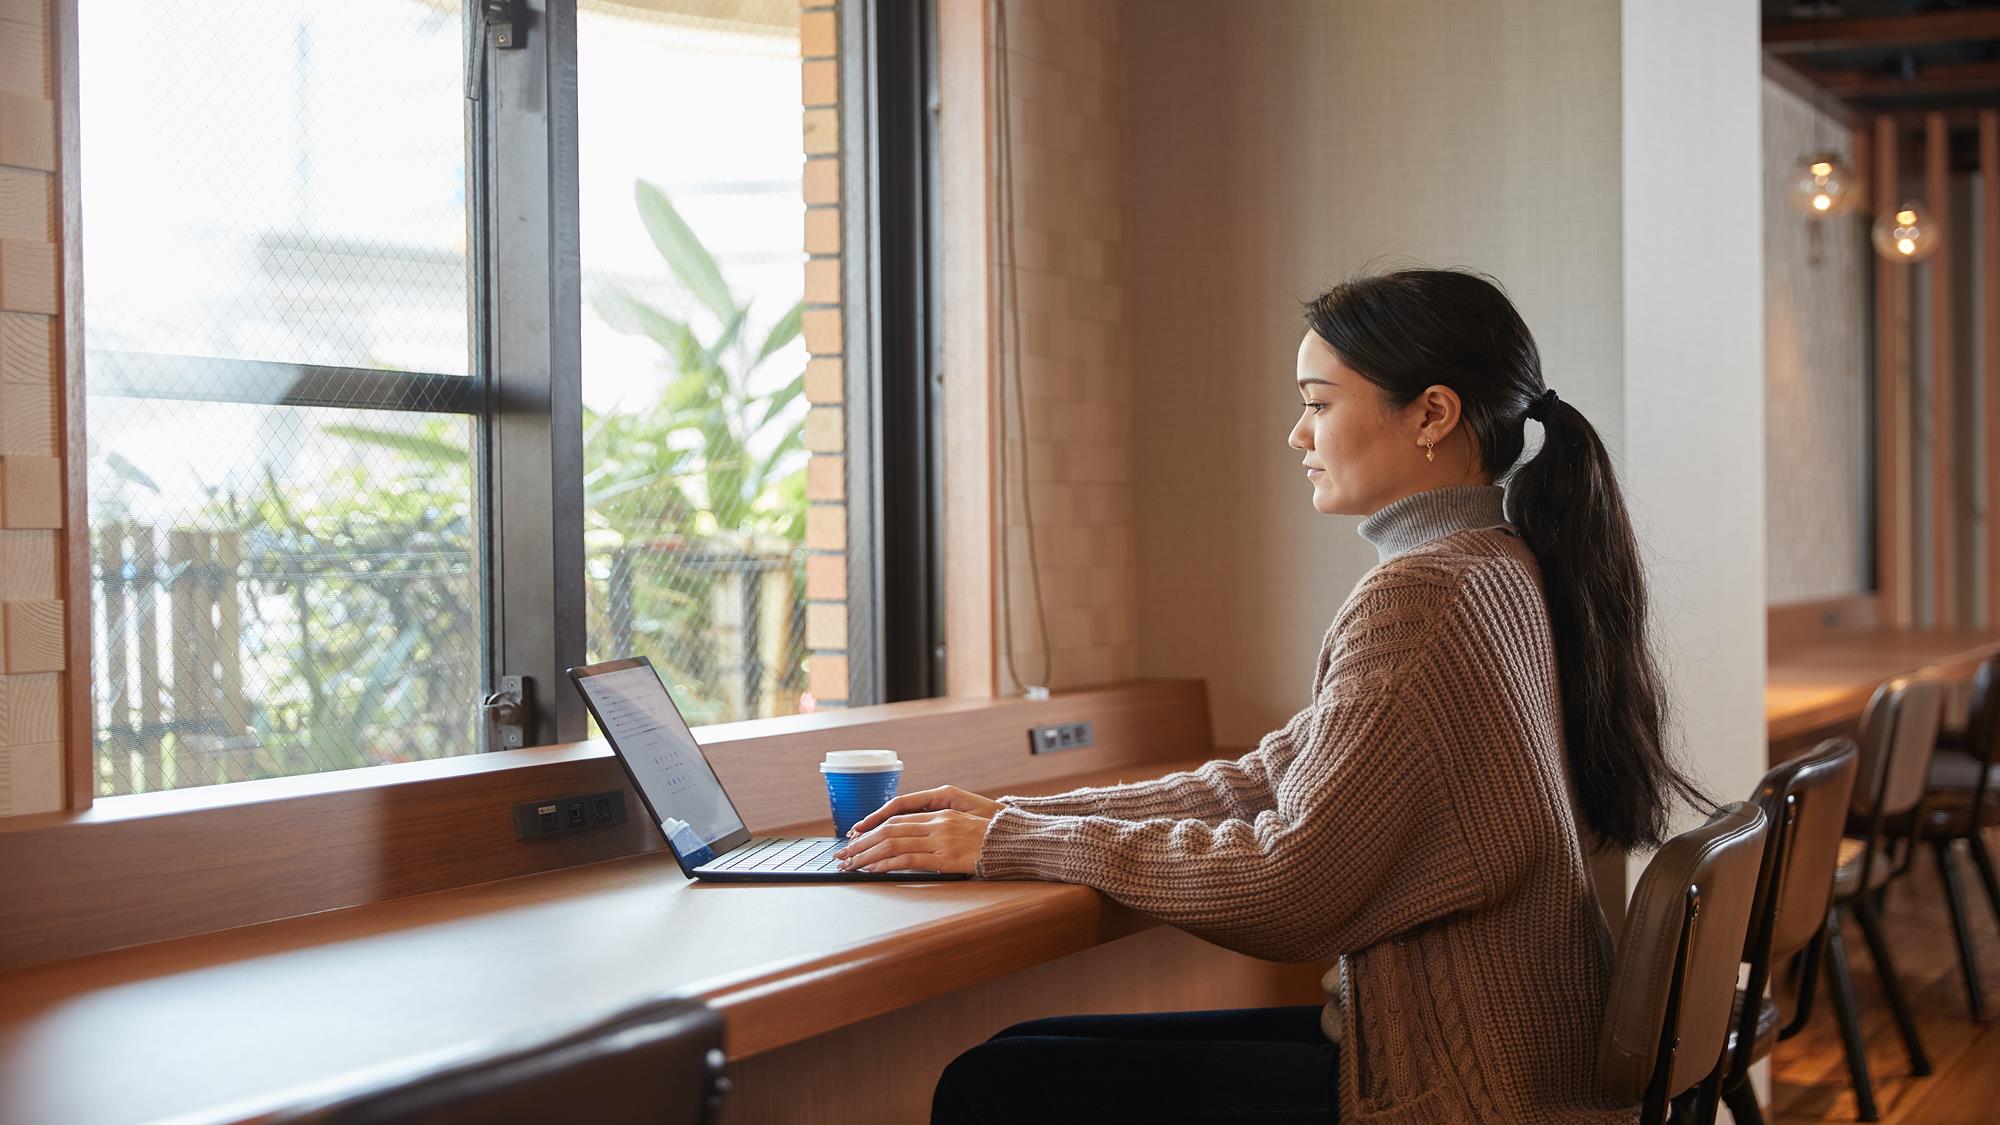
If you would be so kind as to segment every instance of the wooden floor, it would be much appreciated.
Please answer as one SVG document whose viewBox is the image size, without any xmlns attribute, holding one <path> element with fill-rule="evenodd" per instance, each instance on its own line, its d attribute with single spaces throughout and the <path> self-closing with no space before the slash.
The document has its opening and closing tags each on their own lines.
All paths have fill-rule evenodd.
<svg viewBox="0 0 2000 1125">
<path fill-rule="evenodd" d="M 1930 1077 L 1912 1078 L 1903 1047 L 1877 985 L 1876 973 L 1857 923 L 1848 922 L 1846 936 L 1876 1099 L 1884 1122 L 1929 1125 L 2000 1122 L 2000 928 L 1968 859 L 1961 855 L 1959 865 L 1966 889 L 1992 1022 L 1977 1026 L 1969 1020 L 1952 930 L 1935 865 L 1926 851 L 1908 876 L 1890 889 L 1884 922 L 1887 935 L 1935 1072 Z M 1857 1120 L 1837 1024 L 1822 988 L 1811 1024 L 1797 1037 L 1778 1045 L 1773 1060 L 1773 1119 L 1784 1123 Z M 2000 830 L 1989 830 L 1988 849 L 2000 858 Z"/>
</svg>

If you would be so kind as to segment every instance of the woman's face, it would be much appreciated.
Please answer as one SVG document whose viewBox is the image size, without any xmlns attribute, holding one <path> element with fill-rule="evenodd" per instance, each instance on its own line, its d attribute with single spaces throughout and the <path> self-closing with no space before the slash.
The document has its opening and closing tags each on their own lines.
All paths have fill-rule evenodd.
<svg viewBox="0 0 2000 1125">
<path fill-rule="evenodd" d="M 1324 514 L 1368 515 L 1404 495 L 1446 482 L 1441 478 L 1424 483 L 1424 470 L 1438 467 L 1423 457 L 1421 418 L 1408 419 L 1388 406 L 1377 387 L 1349 369 L 1331 347 L 1315 333 L 1308 330 L 1298 349 L 1297 382 L 1304 403 L 1300 417 L 1289 436 L 1290 447 L 1301 451 L 1315 509 Z M 1424 401 L 1421 397 L 1408 408 L 1422 412 Z M 1447 450 L 1441 442 L 1437 451 L 1441 463 Z"/>
</svg>

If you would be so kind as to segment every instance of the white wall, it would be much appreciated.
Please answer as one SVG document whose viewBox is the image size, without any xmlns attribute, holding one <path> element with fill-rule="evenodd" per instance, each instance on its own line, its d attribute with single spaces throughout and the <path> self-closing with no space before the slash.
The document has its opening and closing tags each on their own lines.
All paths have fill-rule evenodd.
<svg viewBox="0 0 2000 1125">
<path fill-rule="evenodd" d="M 1764 388 L 1761 97 L 1757 7 L 1723 0 L 1673 5 L 1626 0 L 1622 36 L 1625 482 L 1641 538 L 1648 547 L 1658 646 L 1672 686 L 1686 756 L 1716 794 L 1730 800 L 1748 796 L 1765 768 Z"/>
</svg>

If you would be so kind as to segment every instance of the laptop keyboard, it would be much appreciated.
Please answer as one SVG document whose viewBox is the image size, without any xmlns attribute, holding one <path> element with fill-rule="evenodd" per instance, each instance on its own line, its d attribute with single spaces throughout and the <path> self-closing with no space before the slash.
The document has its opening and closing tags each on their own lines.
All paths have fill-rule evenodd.
<svg viewBox="0 0 2000 1125">
<path fill-rule="evenodd" d="M 845 842 L 838 838 L 815 837 L 811 838 L 772 838 L 756 841 L 749 846 L 734 850 L 705 866 L 710 870 L 819 872 L 839 869 L 839 862 L 832 854 Z"/>
</svg>

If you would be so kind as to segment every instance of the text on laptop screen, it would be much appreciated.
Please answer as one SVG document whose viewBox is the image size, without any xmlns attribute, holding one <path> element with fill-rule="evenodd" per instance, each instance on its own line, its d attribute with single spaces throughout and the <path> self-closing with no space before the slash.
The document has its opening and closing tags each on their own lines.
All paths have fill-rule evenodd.
<svg viewBox="0 0 2000 1125">
<path fill-rule="evenodd" d="M 744 827 L 653 668 L 643 665 L 580 677 L 579 685 L 588 695 L 599 721 L 626 762 L 660 821 L 662 829 L 681 857 L 691 860 L 718 841 Z"/>
</svg>

